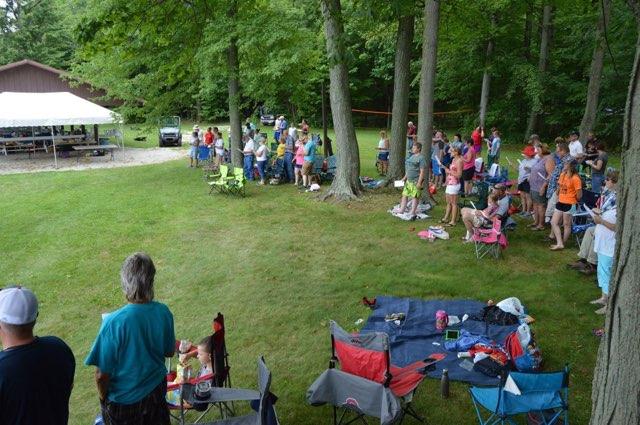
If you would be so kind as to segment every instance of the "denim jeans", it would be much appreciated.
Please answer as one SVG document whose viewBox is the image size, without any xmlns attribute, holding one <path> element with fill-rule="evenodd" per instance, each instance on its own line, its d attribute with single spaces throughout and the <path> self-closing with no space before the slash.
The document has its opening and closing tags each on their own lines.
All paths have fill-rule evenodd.
<svg viewBox="0 0 640 425">
<path fill-rule="evenodd" d="M 604 174 L 602 174 L 592 173 L 591 179 L 592 191 L 598 194 L 601 192 L 602 185 L 604 181 Z"/>
<path fill-rule="evenodd" d="M 245 178 L 249 180 L 254 180 L 253 173 L 253 163 L 254 155 L 245 155 L 244 158 L 243 168 L 244 172 Z"/>
<path fill-rule="evenodd" d="M 294 160 L 294 156 L 293 152 L 285 152 L 284 163 L 284 170 L 287 182 L 292 182 L 295 180 L 293 160 Z"/>
<path fill-rule="evenodd" d="M 266 160 L 264 161 L 257 161 L 257 166 L 261 181 L 262 180 L 264 180 L 266 175 L 266 166 L 267 162 Z"/>
<path fill-rule="evenodd" d="M 284 177 L 284 157 L 282 158 L 277 158 L 276 161 L 275 172 L 275 176 L 279 179 L 283 179 Z"/>
</svg>

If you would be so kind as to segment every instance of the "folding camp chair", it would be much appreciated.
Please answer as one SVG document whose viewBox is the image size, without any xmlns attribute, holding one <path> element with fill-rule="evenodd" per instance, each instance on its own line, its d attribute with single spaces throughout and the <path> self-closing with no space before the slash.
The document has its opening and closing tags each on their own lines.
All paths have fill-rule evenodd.
<svg viewBox="0 0 640 425">
<path fill-rule="evenodd" d="M 229 169 L 227 165 L 220 165 L 219 173 L 216 176 L 215 180 L 208 182 L 209 186 L 210 186 L 210 190 L 209 194 L 213 194 L 214 191 L 218 191 L 220 193 L 225 192 L 228 186 L 229 177 L 228 174 Z"/>
<path fill-rule="evenodd" d="M 224 317 L 219 311 L 214 318 L 212 324 L 211 345 L 208 350 L 212 353 L 212 360 L 213 372 L 196 378 L 192 378 L 183 384 L 169 384 L 166 391 L 171 391 L 180 388 L 180 401 L 179 405 L 168 405 L 171 412 L 175 411 L 178 414 L 171 414 L 172 418 L 176 420 L 180 425 L 184 424 L 185 414 L 187 410 L 194 410 L 202 412 L 198 417 L 194 423 L 198 423 L 208 412 L 214 404 L 209 404 L 203 403 L 197 400 L 194 402 L 185 398 L 185 387 L 189 386 L 193 387 L 201 383 L 206 383 L 213 388 L 231 388 L 231 383 L 230 368 L 228 360 L 228 353 L 226 347 Z M 224 401 L 216 404 L 220 412 L 221 417 L 228 415 L 234 415 L 234 409 L 233 404 Z M 184 401 L 186 401 L 193 407 L 186 407 Z M 180 341 L 176 341 L 177 347 Z"/>
<path fill-rule="evenodd" d="M 202 425 L 258 425 L 279 424 L 275 410 L 274 405 L 276 397 L 270 393 L 271 377 L 271 373 L 266 366 L 263 356 L 258 359 L 258 391 L 245 389 L 225 388 L 212 387 L 204 392 L 205 395 L 200 394 L 203 390 L 197 385 L 185 384 L 183 388 L 184 395 L 184 399 L 190 403 L 227 404 L 237 401 L 247 401 L 257 403 L 257 410 L 247 415 L 235 417 L 231 416 L 224 419 L 208 422 Z"/>
<path fill-rule="evenodd" d="M 326 158 L 327 164 L 327 170 L 325 174 L 325 178 L 328 180 L 332 180 L 335 176 L 337 168 L 337 157 L 334 155 L 332 155 Z"/>
<path fill-rule="evenodd" d="M 239 195 L 244 197 L 246 193 L 245 190 L 246 183 L 246 179 L 243 168 L 238 167 L 234 167 L 234 173 L 233 177 L 228 179 L 225 188 L 225 192 L 230 194 Z"/>
<path fill-rule="evenodd" d="M 378 332 L 358 334 L 349 334 L 331 320 L 330 325 L 332 348 L 332 357 L 328 368 L 310 387 L 307 392 L 307 401 L 314 406 L 329 403 L 333 405 L 333 425 L 344 425 L 359 421 L 367 425 L 365 415 L 380 418 L 380 424 L 401 423 L 406 415 L 411 416 L 422 423 L 425 421 L 416 413 L 411 404 L 414 393 L 428 371 L 434 369 L 434 362 L 419 361 L 402 368 L 391 365 L 390 358 L 389 338 L 387 334 Z M 336 369 L 336 363 L 340 364 L 340 370 Z M 338 409 L 343 410 L 338 418 Z M 356 417 L 349 418 L 353 412 Z"/>
<path fill-rule="evenodd" d="M 569 369 L 566 365 L 564 370 L 558 372 L 544 373 L 533 373 L 511 372 L 506 379 L 502 379 L 500 385 L 496 387 L 473 387 L 469 389 L 480 425 L 515 424 L 514 416 L 525 414 L 535 414 L 541 424 L 548 425 L 561 424 L 568 425 L 568 391 Z M 489 412 L 489 416 L 485 418 L 482 416 Z"/>
<path fill-rule="evenodd" d="M 592 209 L 596 207 L 598 201 L 599 195 L 595 192 L 588 190 L 582 190 L 582 198 L 581 198 L 576 211 L 572 216 L 572 222 L 571 231 L 575 238 L 577 246 L 579 247 L 585 231 L 590 227 L 595 226 L 593 220 L 585 207 L 586 206 Z"/>
<path fill-rule="evenodd" d="M 490 255 L 497 259 L 500 255 L 501 249 L 505 249 L 507 245 L 507 240 L 502 228 L 502 220 L 498 217 L 494 217 L 492 221 L 492 228 L 474 228 L 472 239 L 474 242 L 476 255 L 478 260 L 481 259 L 487 255 Z"/>
<path fill-rule="evenodd" d="M 314 176 L 318 179 L 318 184 L 322 182 L 324 172 L 323 174 L 324 158 L 318 155 L 314 158 L 312 172 L 312 177 Z"/>
<path fill-rule="evenodd" d="M 472 207 L 472 201 L 476 209 L 482 210 L 486 208 L 488 204 L 489 187 L 489 183 L 485 181 L 474 181 L 472 194 L 464 198 L 460 197 L 460 208 L 465 207 Z"/>
</svg>

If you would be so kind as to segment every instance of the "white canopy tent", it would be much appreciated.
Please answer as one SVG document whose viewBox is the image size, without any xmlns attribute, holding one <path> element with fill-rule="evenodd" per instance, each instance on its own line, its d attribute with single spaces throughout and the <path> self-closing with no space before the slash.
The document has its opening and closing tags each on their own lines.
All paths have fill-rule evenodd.
<svg viewBox="0 0 640 425">
<path fill-rule="evenodd" d="M 57 168 L 57 155 L 55 147 L 55 139 L 52 126 L 67 125 L 122 124 L 122 117 L 108 109 L 68 92 L 35 93 L 1 92 L 0 97 L 0 128 L 13 127 L 51 127 L 54 152 L 54 158 Z M 122 128 L 119 135 L 122 142 Z M 124 142 L 122 146 L 124 153 Z"/>
</svg>

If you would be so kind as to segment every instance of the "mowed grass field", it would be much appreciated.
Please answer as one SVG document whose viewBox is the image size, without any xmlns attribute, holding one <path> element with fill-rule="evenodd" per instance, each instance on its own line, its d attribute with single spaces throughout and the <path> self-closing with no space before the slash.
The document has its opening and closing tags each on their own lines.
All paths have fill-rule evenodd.
<svg viewBox="0 0 640 425">
<path fill-rule="evenodd" d="M 337 204 L 318 201 L 314 194 L 301 193 L 291 185 L 258 187 L 250 183 L 246 199 L 209 194 L 200 171 L 186 167 L 186 160 L 156 165 L 105 170 L 0 176 L 0 283 L 22 284 L 36 291 L 41 309 L 36 328 L 37 335 L 56 335 L 66 340 L 76 354 L 77 370 L 70 406 L 72 424 L 91 424 L 99 408 L 92 368 L 82 365 L 102 320 L 100 314 L 121 307 L 124 301 L 119 282 L 119 267 L 126 256 L 138 250 L 149 252 L 158 269 L 155 284 L 156 299 L 168 305 L 174 314 L 177 337 L 198 340 L 209 333 L 212 316 L 219 311 L 225 313 L 233 385 L 253 388 L 256 384 L 256 358 L 263 354 L 273 373 L 273 392 L 279 396 L 277 407 L 282 424 L 330 424 L 330 407 L 309 407 L 304 400 L 307 387 L 326 368 L 330 354 L 328 320 L 334 319 L 348 330 L 356 330 L 355 320 L 367 318 L 368 310 L 359 304 L 363 296 L 389 295 L 430 299 L 446 298 L 499 299 L 518 296 L 536 319 L 534 326 L 547 370 L 559 369 L 567 362 L 571 367 L 571 423 L 587 423 L 590 410 L 591 380 L 599 341 L 590 332 L 604 321 L 587 302 L 600 294 L 593 280 L 566 269 L 565 264 L 576 259 L 573 242 L 564 252 L 550 252 L 541 232 L 530 232 L 521 224 L 511 236 L 502 260 L 476 260 L 472 245 L 461 245 L 462 225 L 451 229 L 451 240 L 431 243 L 420 240 L 415 233 L 442 217 L 442 201 L 428 222 L 404 222 L 390 216 L 386 210 L 398 201 L 399 193 L 392 189 L 366 193 L 361 202 Z M 432 424 L 475 424 L 473 408 L 465 384 L 453 383 L 451 399 L 441 400 L 438 381 L 427 379 L 417 393 L 416 408 Z M 364 175 L 375 176 L 374 161 L 377 131 L 358 131 Z M 513 147 L 509 155 L 514 162 L 518 151 Z"/>
</svg>

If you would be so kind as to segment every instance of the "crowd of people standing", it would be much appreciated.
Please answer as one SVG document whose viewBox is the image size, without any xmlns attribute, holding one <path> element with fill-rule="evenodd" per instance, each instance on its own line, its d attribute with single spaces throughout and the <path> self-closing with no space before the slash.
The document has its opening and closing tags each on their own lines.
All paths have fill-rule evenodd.
<svg viewBox="0 0 640 425">
<path fill-rule="evenodd" d="M 248 119 L 242 129 L 242 141 L 240 150 L 243 156 L 243 169 L 245 178 L 250 181 L 255 180 L 254 168 L 259 176 L 258 185 L 265 185 L 269 176 L 273 177 L 274 181 L 278 183 L 292 183 L 305 189 L 309 188 L 311 184 L 311 178 L 318 148 L 323 144 L 319 138 L 311 136 L 308 122 L 304 118 L 298 126 L 289 124 L 285 117 L 281 115 L 275 121 L 273 129 L 275 149 L 274 156 L 270 147 L 267 133 L 262 132 Z M 204 134 L 196 124 L 189 137 L 189 167 L 198 167 L 201 147 L 209 148 L 206 158 L 212 158 L 217 167 L 230 161 L 229 149 L 225 145 L 222 133 L 217 127 L 209 127 Z"/>
</svg>

